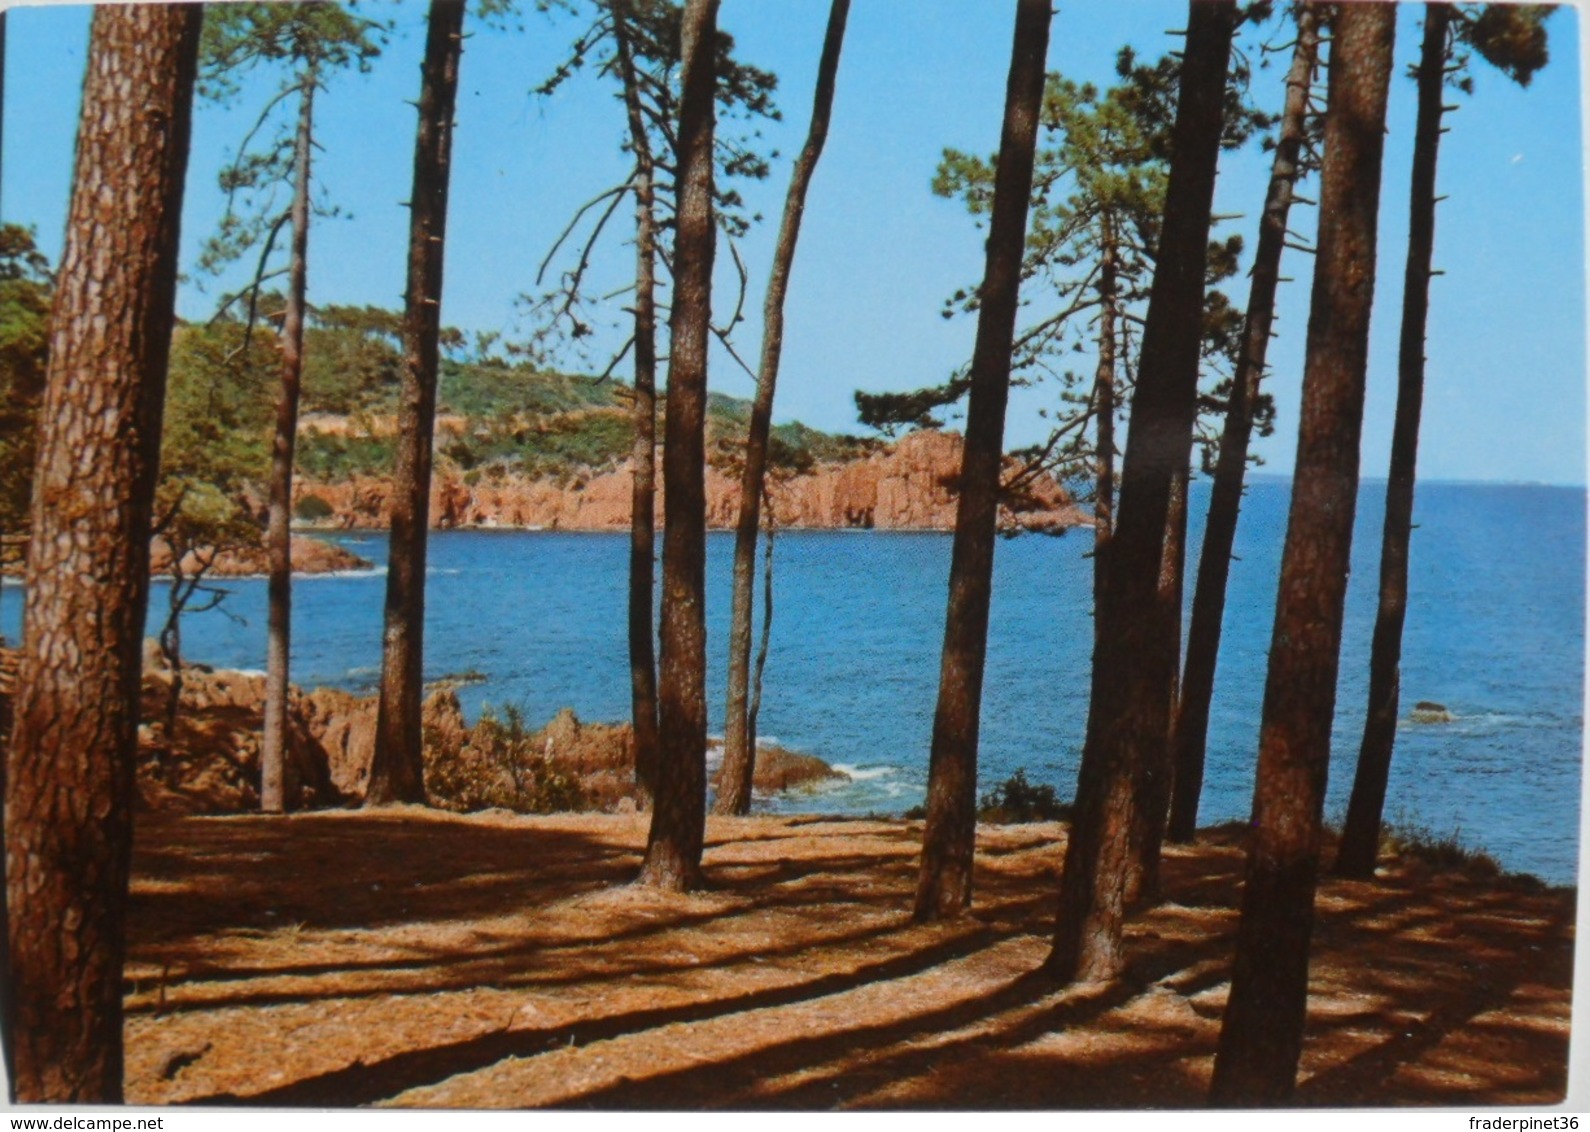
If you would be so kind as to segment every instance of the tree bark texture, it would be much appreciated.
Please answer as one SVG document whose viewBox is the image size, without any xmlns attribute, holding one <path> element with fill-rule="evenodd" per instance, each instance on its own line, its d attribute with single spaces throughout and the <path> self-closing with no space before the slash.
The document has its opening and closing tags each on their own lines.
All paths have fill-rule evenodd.
<svg viewBox="0 0 1590 1132">
<path fill-rule="evenodd" d="M 1399 382 L 1388 477 L 1380 563 L 1379 600 L 1372 642 L 1366 722 L 1352 791 L 1334 871 L 1343 877 L 1373 877 L 1378 851 L 1382 816 L 1393 752 L 1400 696 L 1400 657 L 1408 594 L 1408 576 L 1418 444 L 1425 375 L 1425 348 L 1436 210 L 1436 172 L 1449 44 L 1450 4 L 1427 4 L 1420 66 L 1417 74 L 1418 100 L 1411 188 L 1408 258 L 1406 262 L 1399 355 Z"/>
<path fill-rule="evenodd" d="M 755 759 L 754 743 L 748 727 L 748 692 L 752 645 L 752 619 L 755 560 L 773 406 L 784 335 L 784 306 L 808 190 L 828 134 L 837 72 L 850 0 L 832 0 L 818 71 L 812 116 L 807 139 L 793 169 L 763 308 L 764 329 L 757 387 L 748 428 L 733 563 L 728 685 L 723 762 L 715 808 L 718 813 L 742 815 L 749 812 Z"/>
<path fill-rule="evenodd" d="M 464 0 L 432 0 L 423 63 L 414 164 L 403 339 L 404 359 L 398 418 L 398 441 L 390 524 L 390 549 L 384 617 L 383 658 L 376 738 L 366 805 L 424 801 L 422 726 L 423 640 L 429 496 L 431 483 L 445 239 L 456 96 L 463 43 Z"/>
<path fill-rule="evenodd" d="M 294 149 L 294 182 L 290 218 L 292 228 L 283 329 L 280 337 L 281 373 L 272 446 L 266 539 L 268 588 L 266 681 L 261 754 L 261 809 L 268 813 L 281 813 L 287 805 L 286 750 L 288 741 L 292 576 L 291 554 L 292 486 L 303 360 L 313 127 L 313 100 L 318 78 L 316 65 L 311 60 L 300 75 L 299 106 Z"/>
<path fill-rule="evenodd" d="M 1308 96 L 1318 58 L 1319 14 L 1314 5 L 1305 3 L 1295 9 L 1297 40 L 1287 77 L 1281 124 L 1252 268 L 1243 347 L 1235 374 L 1216 461 L 1188 633 L 1186 653 L 1172 737 L 1174 780 L 1168 835 L 1172 842 L 1190 842 L 1195 835 L 1205 762 L 1209 716 L 1219 652 L 1227 586 L 1254 419 L 1272 331 L 1281 260 L 1307 126 Z"/>
<path fill-rule="evenodd" d="M 771 510 L 771 499 L 764 501 L 768 511 L 764 512 L 765 545 L 763 582 L 763 614 L 760 637 L 752 675 L 747 717 L 748 740 L 754 751 L 757 735 L 757 727 L 763 692 L 765 668 L 769 653 L 774 611 L 774 553 L 776 537 L 776 525 Z"/>
<path fill-rule="evenodd" d="M 1060 910 L 1050 969 L 1065 981 L 1099 982 L 1116 977 L 1123 963 L 1120 945 L 1131 832 L 1136 807 L 1143 805 L 1145 765 L 1167 742 L 1172 689 L 1179 657 L 1160 579 L 1173 484 L 1190 459 L 1199 365 L 1207 246 L 1231 40 L 1238 17 L 1234 3 L 1193 1 L 1190 5 L 1162 234 L 1142 343 L 1117 514 L 1097 628 L 1088 724 L 1076 795 L 1076 814 L 1063 868 Z"/>
<path fill-rule="evenodd" d="M 636 783 L 648 797 L 655 791 L 659 745 L 654 613 L 656 438 L 656 379 L 657 357 L 655 165 L 643 112 L 633 53 L 628 0 L 618 0 L 611 8 L 632 151 L 635 157 L 636 271 L 634 318 L 634 385 L 628 631 Z"/>
<path fill-rule="evenodd" d="M 960 915 L 972 901 L 977 750 L 1010 367 L 1051 19 L 1051 0 L 1018 0 L 974 353 L 952 557 L 939 690 L 931 747 L 926 819 L 914 915 L 920 921 Z"/>
<path fill-rule="evenodd" d="M 122 1097 L 122 965 L 133 806 L 142 640 L 148 598 L 150 529 L 177 272 L 178 239 L 201 14 L 199 5 L 104 6 L 94 12 L 76 155 L 75 179 L 55 297 L 49 370 L 40 426 L 25 599 L 24 637 L 6 776 L 6 854 L 9 949 L 6 994 L 15 1099 L 27 1103 L 118 1103 Z"/>
<path fill-rule="evenodd" d="M 677 211 L 664 452 L 664 517 L 659 686 L 660 759 L 648 844 L 638 882 L 674 891 L 700 888 L 705 816 L 706 674 L 705 597 L 705 428 L 714 240 L 713 173 L 718 0 L 687 0 L 682 25 L 682 92 L 678 130 Z"/>
<path fill-rule="evenodd" d="M 1095 617 L 1095 650 L 1098 650 L 1099 612 L 1104 603 L 1104 587 L 1107 576 L 1105 565 L 1113 527 L 1115 478 L 1116 344 L 1118 317 L 1117 279 L 1118 275 L 1116 233 L 1111 218 L 1103 218 L 1101 263 L 1098 289 L 1100 301 L 1097 343 L 1098 359 L 1093 390 L 1096 460 L 1094 512 L 1093 586 Z"/>
<path fill-rule="evenodd" d="M 1358 482 L 1358 463 L 1372 301 L 1385 117 L 1395 26 L 1394 5 L 1346 4 L 1338 8 L 1331 51 L 1317 258 L 1309 322 L 1298 448 L 1263 708 L 1253 820 L 1233 975 L 1215 1067 L 1212 1100 L 1226 1105 L 1272 1105 L 1288 1099 L 1294 1086 L 1307 1006 L 1307 974 L 1344 605 Z"/>
<path fill-rule="evenodd" d="M 1146 751 L 1141 805 L 1135 809 L 1124 898 L 1125 907 L 1159 898 L 1159 865 L 1170 801 L 1174 765 L 1168 734 L 1165 742 Z M 1169 640 L 1173 657 L 1179 660 L 1180 654 L 1188 506 L 1189 472 L 1185 466 L 1173 479 L 1161 561 L 1159 613 L 1167 619 L 1162 631 Z M 1173 705 L 1178 697 L 1177 666 L 1172 664 L 1169 698 Z"/>
</svg>

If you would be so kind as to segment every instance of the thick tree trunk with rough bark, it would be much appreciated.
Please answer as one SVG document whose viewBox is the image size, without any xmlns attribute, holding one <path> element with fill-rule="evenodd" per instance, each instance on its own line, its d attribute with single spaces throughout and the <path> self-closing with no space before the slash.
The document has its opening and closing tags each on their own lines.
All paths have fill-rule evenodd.
<svg viewBox="0 0 1590 1132">
<path fill-rule="evenodd" d="M 1294 1087 L 1306 1013 L 1308 964 L 1343 615 L 1358 483 L 1358 464 L 1372 300 L 1385 119 L 1396 12 L 1392 4 L 1343 4 L 1338 10 L 1332 40 L 1318 239 L 1296 464 L 1263 709 L 1253 822 L 1232 981 L 1215 1067 L 1211 1100 L 1220 1105 L 1272 1105 L 1286 1101 Z"/>
<path fill-rule="evenodd" d="M 715 809 L 717 813 L 742 815 L 749 812 L 755 758 L 754 743 L 748 726 L 748 693 L 751 656 L 753 595 L 756 551 L 774 397 L 783 342 L 785 301 L 808 190 L 828 134 L 836 77 L 850 0 L 833 0 L 818 70 L 812 118 L 806 142 L 794 165 L 764 304 L 764 329 L 758 381 L 748 429 L 733 561 L 728 687 L 723 764 Z"/>
<path fill-rule="evenodd" d="M 1378 852 L 1382 816 L 1392 758 L 1400 696 L 1400 657 L 1408 593 L 1408 575 L 1418 444 L 1425 372 L 1425 349 L 1436 209 L 1436 172 L 1452 10 L 1448 4 L 1427 4 L 1418 85 L 1419 92 L 1411 187 L 1409 243 L 1405 274 L 1399 357 L 1399 384 L 1390 458 L 1381 553 L 1379 601 L 1373 636 L 1366 721 L 1352 792 L 1334 871 L 1343 877 L 1373 877 Z"/>
<path fill-rule="evenodd" d="M 654 644 L 655 496 L 656 466 L 656 368 L 657 360 L 655 163 L 645 123 L 633 51 L 628 0 L 617 0 L 611 8 L 631 144 L 635 160 L 636 270 L 634 317 L 634 384 L 628 630 L 636 785 L 648 796 L 655 791 L 659 745 L 656 660 Z"/>
<path fill-rule="evenodd" d="M 455 103 L 463 41 L 464 0 L 431 0 L 424 57 L 410 205 L 411 218 L 403 332 L 404 361 L 398 418 L 398 444 L 390 522 L 390 547 L 384 620 L 383 658 L 376 738 L 366 805 L 424 801 L 422 727 L 425 574 L 438 364 L 443 265 Z"/>
<path fill-rule="evenodd" d="M 1320 16 L 1314 5 L 1304 3 L 1295 8 L 1297 39 L 1288 75 L 1280 130 L 1252 270 L 1243 348 L 1233 382 L 1216 462 L 1194 597 L 1173 734 L 1174 785 L 1168 833 L 1171 842 L 1190 842 L 1195 834 L 1204 770 L 1209 716 L 1221 638 L 1227 584 L 1242 496 L 1250 440 L 1272 327 L 1282 256 L 1307 122 L 1308 96 L 1318 58 Z"/>
<path fill-rule="evenodd" d="M 267 650 L 263 740 L 261 750 L 261 809 L 270 814 L 284 811 L 288 787 L 285 779 L 290 669 L 292 571 L 290 551 L 294 460 L 302 371 L 307 281 L 307 259 L 313 132 L 313 100 L 317 82 L 317 67 L 310 61 L 300 77 L 299 107 L 294 150 L 294 185 L 290 216 L 292 229 L 284 320 L 280 339 L 281 371 L 271 458 L 266 544 L 268 577 Z"/>
<path fill-rule="evenodd" d="M 199 5 L 106 6 L 95 11 L 78 138 L 74 186 L 56 292 L 47 387 L 42 412 L 26 583 L 24 638 L 6 775 L 6 857 L 9 952 L 5 994 L 15 1097 L 26 1103 L 118 1103 L 122 1097 L 122 965 L 133 808 L 142 641 L 148 595 L 149 539 L 177 271 L 178 239 L 201 14 Z"/>
<path fill-rule="evenodd" d="M 678 892 L 700 887 L 705 815 L 706 682 L 705 591 L 705 440 L 707 358 L 711 311 L 711 279 L 714 257 L 713 168 L 718 0 L 687 0 L 682 22 L 682 92 L 678 133 L 678 194 L 664 452 L 664 517 L 659 686 L 660 759 L 647 848 L 638 882 Z"/>
<path fill-rule="evenodd" d="M 1190 8 L 1161 241 L 1142 344 L 1118 507 L 1096 637 L 1088 726 L 1076 797 L 1076 815 L 1062 875 L 1061 905 L 1050 969 L 1063 980 L 1090 982 L 1115 978 L 1123 964 L 1120 946 L 1132 822 L 1143 799 L 1146 761 L 1166 744 L 1171 706 L 1169 698 L 1178 659 L 1160 579 L 1173 484 L 1190 459 L 1200 351 L 1207 246 L 1231 40 L 1238 15 L 1234 3 L 1192 2 Z"/>
<path fill-rule="evenodd" d="M 974 853 L 977 751 L 1011 356 L 1051 20 L 1051 0 L 1018 0 L 976 338 L 971 366 L 969 401 L 952 556 L 940 681 L 931 748 L 926 820 L 914 916 L 923 921 L 959 915 L 971 904 Z"/>
</svg>

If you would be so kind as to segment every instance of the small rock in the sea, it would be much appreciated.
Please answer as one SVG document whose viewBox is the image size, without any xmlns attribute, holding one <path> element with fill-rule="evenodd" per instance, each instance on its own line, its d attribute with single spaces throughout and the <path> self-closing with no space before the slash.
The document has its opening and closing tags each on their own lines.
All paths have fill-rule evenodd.
<svg viewBox="0 0 1590 1132">
<path fill-rule="evenodd" d="M 1422 723 L 1444 723 L 1453 722 L 1455 717 L 1449 709 L 1443 704 L 1431 701 L 1418 701 L 1414 706 L 1411 715 L 1412 721 Z"/>
</svg>

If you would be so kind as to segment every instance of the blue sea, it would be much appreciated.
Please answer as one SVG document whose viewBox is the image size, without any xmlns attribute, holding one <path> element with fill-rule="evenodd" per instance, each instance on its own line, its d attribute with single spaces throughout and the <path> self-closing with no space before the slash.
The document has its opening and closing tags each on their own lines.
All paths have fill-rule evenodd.
<svg viewBox="0 0 1590 1132">
<path fill-rule="evenodd" d="M 1430 483 L 1419 486 L 1402 678 L 1403 715 L 1419 700 L 1438 700 L 1457 717 L 1453 723 L 1400 725 L 1386 811 L 1388 819 L 1486 848 L 1508 868 L 1564 884 L 1576 879 L 1584 703 L 1585 491 L 1578 488 Z M 942 633 L 951 538 L 943 533 L 785 532 L 776 543 L 775 614 L 760 729 L 763 739 L 819 756 L 851 773 L 851 782 L 819 792 L 761 801 L 770 810 L 898 813 L 923 801 Z M 627 535 L 586 533 L 473 531 L 434 534 L 428 583 L 427 678 L 472 672 L 485 676 L 459 693 L 471 717 L 487 704 L 518 704 L 535 725 L 569 705 L 585 720 L 623 720 L 629 711 L 625 613 Z M 1019 769 L 1071 796 L 1085 724 L 1091 643 L 1091 532 L 1081 528 L 1063 537 L 1025 535 L 998 544 L 980 751 L 980 780 L 989 789 Z M 1273 477 L 1250 484 L 1233 565 L 1201 818 L 1206 823 L 1246 817 L 1251 799 L 1260 710 L 1289 485 Z M 371 571 L 301 579 L 295 589 L 293 679 L 300 684 L 371 690 L 378 671 L 385 535 L 369 531 L 335 539 L 376 565 Z M 1384 484 L 1366 480 L 1359 505 L 1326 815 L 1338 821 L 1345 809 L 1363 720 Z M 193 616 L 183 626 L 186 657 L 217 666 L 260 669 L 264 655 L 264 582 L 230 580 L 226 611 Z M 709 537 L 709 609 L 712 728 L 721 729 L 731 535 Z M 13 585 L 0 598 L 0 631 L 16 640 L 21 594 Z M 1207 492 L 1195 483 L 1189 563 L 1195 563 Z M 163 608 L 163 586 L 156 585 L 150 609 Z"/>
</svg>

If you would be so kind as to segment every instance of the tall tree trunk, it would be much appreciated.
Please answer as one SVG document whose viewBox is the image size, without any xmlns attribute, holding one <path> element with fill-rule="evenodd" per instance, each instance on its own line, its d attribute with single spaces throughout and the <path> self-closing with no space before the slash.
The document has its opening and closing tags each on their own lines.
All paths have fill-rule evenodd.
<svg viewBox="0 0 1590 1132">
<path fill-rule="evenodd" d="M 975 831 L 976 763 L 1010 365 L 1051 20 L 1051 0 L 1018 0 L 976 338 L 971 366 L 969 403 L 953 546 L 940 682 L 931 749 L 925 830 L 914 914 L 917 920 L 929 920 L 958 915 L 971 903 Z"/>
<path fill-rule="evenodd" d="M 629 0 L 616 0 L 611 8 L 632 149 L 635 157 L 636 273 L 634 320 L 634 385 L 628 631 L 636 785 L 649 797 L 655 790 L 659 744 L 656 664 L 654 647 L 655 495 L 656 463 L 656 363 L 657 359 L 655 165 L 644 118 L 633 52 Z"/>
<path fill-rule="evenodd" d="M 1095 477 L 1093 575 L 1095 647 L 1097 651 L 1107 573 L 1105 564 L 1114 522 L 1116 380 L 1116 338 L 1119 319 L 1117 284 L 1117 235 L 1113 221 L 1106 215 L 1102 228 L 1102 250 L 1098 290 L 1100 301 L 1097 365 L 1093 393 L 1095 421 Z"/>
<path fill-rule="evenodd" d="M 1134 813 L 1123 902 L 1126 907 L 1159 898 L 1159 866 L 1171 793 L 1173 769 L 1172 753 L 1167 733 L 1166 741 L 1150 747 L 1145 755 L 1145 773 L 1141 801 Z M 1184 588 L 1189 478 L 1187 466 L 1173 477 L 1161 561 L 1158 609 L 1166 621 L 1162 629 L 1174 660 L 1179 660 Z M 1168 702 L 1174 704 L 1178 695 L 1177 664 L 1171 665 Z"/>
<path fill-rule="evenodd" d="M 78 139 L 74 186 L 55 298 L 47 385 L 42 413 L 26 580 L 23 644 L 6 773 L 6 855 L 9 954 L 5 991 L 15 1098 L 24 1103 L 119 1103 L 123 1088 L 122 991 L 125 913 L 132 830 L 141 658 L 149 581 L 149 542 L 176 284 L 180 218 L 201 17 L 200 5 L 103 6 L 94 12 Z"/>
<path fill-rule="evenodd" d="M 1248 302 L 1244 341 L 1233 382 L 1215 468 L 1189 628 L 1186 653 L 1172 738 L 1174 781 L 1168 836 L 1172 842 L 1190 842 L 1195 834 L 1204 770 L 1209 716 L 1220 643 L 1229 569 L 1240 509 L 1251 434 L 1274 318 L 1275 300 L 1291 204 L 1299 172 L 1299 157 L 1306 135 L 1308 96 L 1318 55 L 1320 14 L 1313 4 L 1303 3 L 1295 8 L 1297 39 L 1288 75 L 1280 131 L 1259 232 Z"/>
<path fill-rule="evenodd" d="M 1436 209 L 1435 180 L 1449 44 L 1450 4 L 1427 4 L 1421 61 L 1417 76 L 1419 94 L 1412 175 L 1408 255 L 1405 272 L 1399 358 L 1399 386 L 1390 457 L 1381 553 L 1379 602 L 1372 642 L 1368 704 L 1365 727 L 1345 825 L 1334 869 L 1338 875 L 1365 878 L 1374 874 L 1400 700 L 1400 656 L 1408 592 L 1408 567 L 1425 365 L 1425 346 Z"/>
<path fill-rule="evenodd" d="M 679 892 L 700 887 L 705 814 L 705 756 L 707 721 L 705 690 L 705 437 L 707 358 L 711 311 L 711 276 L 714 257 L 713 170 L 718 0 L 687 0 L 682 24 L 682 92 L 678 133 L 678 195 L 664 451 L 664 521 L 659 688 L 660 755 L 651 826 L 639 883 Z"/>
<path fill-rule="evenodd" d="M 1160 248 L 1150 298 L 1121 479 L 1120 500 L 1097 629 L 1088 725 L 1076 796 L 1076 812 L 1063 870 L 1060 911 L 1050 969 L 1064 980 L 1097 981 L 1116 977 L 1123 963 L 1120 946 L 1130 832 L 1135 808 L 1142 804 L 1146 761 L 1166 744 L 1177 642 L 1168 636 L 1160 576 L 1173 482 L 1189 461 L 1197 387 L 1208 237 L 1231 40 L 1238 17 L 1234 2 L 1192 2 L 1190 7 Z"/>
<path fill-rule="evenodd" d="M 303 358 L 314 95 L 318 77 L 317 65 L 311 60 L 300 77 L 300 98 L 294 150 L 294 188 L 291 209 L 292 236 L 283 327 L 280 340 L 281 376 L 272 449 L 266 541 L 268 570 L 267 654 L 263 744 L 261 750 L 261 810 L 278 814 L 285 809 L 287 791 L 285 777 L 290 681 L 292 483 Z"/>
<path fill-rule="evenodd" d="M 754 751 L 757 739 L 757 727 L 762 699 L 764 674 L 770 648 L 771 629 L 774 613 L 774 554 L 776 535 L 776 521 L 770 496 L 765 502 L 766 509 L 764 513 L 765 543 L 763 586 L 763 614 L 759 644 L 752 673 L 750 696 L 747 711 L 747 723 L 748 741 Z"/>
<path fill-rule="evenodd" d="M 733 564 L 728 686 L 723 763 L 715 809 L 717 813 L 742 815 L 749 812 L 755 754 L 749 732 L 747 702 L 752 639 L 752 610 L 756 551 L 773 404 L 783 342 L 785 301 L 808 190 L 828 133 L 837 72 L 850 0 L 833 0 L 818 70 L 812 117 L 806 142 L 794 165 L 764 305 L 764 329 L 758 383 L 748 427 Z"/>
<path fill-rule="evenodd" d="M 1283 1102 L 1293 1091 L 1306 1013 L 1308 962 L 1342 623 L 1358 482 L 1358 460 L 1375 270 L 1376 231 L 1387 97 L 1396 17 L 1394 5 L 1344 4 L 1338 9 L 1332 41 L 1318 240 L 1297 455 L 1263 710 L 1253 820 L 1232 982 L 1215 1065 L 1212 1098 L 1216 1104 L 1265 1105 Z"/>
<path fill-rule="evenodd" d="M 375 748 L 365 804 L 424 801 L 422 724 L 425 581 L 446 222 L 456 95 L 463 42 L 464 0 L 432 0 L 423 63 L 414 164 L 403 338 L 404 358 L 398 417 L 398 444 L 390 521 L 390 547 L 384 622 L 383 659 Z"/>
</svg>

